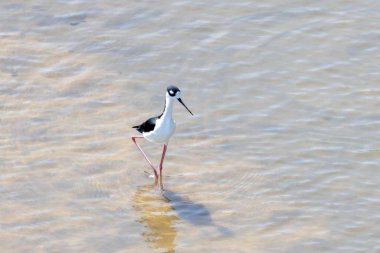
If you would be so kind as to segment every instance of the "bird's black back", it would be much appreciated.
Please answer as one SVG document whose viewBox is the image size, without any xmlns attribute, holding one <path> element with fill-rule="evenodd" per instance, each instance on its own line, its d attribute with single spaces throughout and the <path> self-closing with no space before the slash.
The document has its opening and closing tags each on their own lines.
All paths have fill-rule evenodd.
<svg viewBox="0 0 380 253">
<path fill-rule="evenodd" d="M 155 127 L 156 123 L 156 120 L 160 118 L 161 116 L 161 115 L 159 116 L 150 118 L 146 121 L 140 125 L 134 126 L 132 127 L 134 128 L 141 133 L 153 131 Z"/>
</svg>

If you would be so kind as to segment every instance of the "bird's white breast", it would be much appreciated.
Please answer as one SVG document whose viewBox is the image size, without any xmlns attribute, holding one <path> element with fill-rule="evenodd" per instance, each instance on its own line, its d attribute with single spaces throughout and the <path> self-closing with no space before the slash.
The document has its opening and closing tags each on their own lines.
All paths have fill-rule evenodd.
<svg viewBox="0 0 380 253">
<path fill-rule="evenodd" d="M 162 117 L 156 121 L 155 129 L 147 133 L 143 133 L 143 136 L 149 141 L 156 143 L 168 143 L 169 139 L 173 135 L 175 131 L 176 125 L 172 118 L 166 118 Z"/>
</svg>

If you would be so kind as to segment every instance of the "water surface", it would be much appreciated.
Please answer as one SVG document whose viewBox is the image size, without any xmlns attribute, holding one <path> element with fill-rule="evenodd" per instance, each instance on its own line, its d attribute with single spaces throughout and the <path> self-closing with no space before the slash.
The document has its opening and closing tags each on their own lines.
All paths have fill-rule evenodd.
<svg viewBox="0 0 380 253">
<path fill-rule="evenodd" d="M 230 3 L 218 1 L 161 1 L 153 3 L 145 1 L 22 1 L 0 2 L 0 243 L 3 252 L 379 252 L 380 224 L 380 112 L 380 5 L 378 1 L 234 1 Z M 164 193 L 155 184 L 148 166 L 130 139 L 136 132 L 131 127 L 154 115 L 160 114 L 164 105 L 165 87 L 173 83 L 181 88 L 184 101 L 194 113 L 193 117 L 178 103 L 175 108 L 177 131 L 169 145 L 164 171 Z M 157 164 L 162 147 L 141 141 L 142 145 Z"/>
</svg>

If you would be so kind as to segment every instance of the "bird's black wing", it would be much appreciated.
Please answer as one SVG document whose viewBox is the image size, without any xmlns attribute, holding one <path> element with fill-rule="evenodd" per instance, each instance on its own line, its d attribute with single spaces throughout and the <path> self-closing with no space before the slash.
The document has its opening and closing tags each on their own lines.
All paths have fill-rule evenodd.
<svg viewBox="0 0 380 253">
<path fill-rule="evenodd" d="M 153 130 L 154 129 L 156 124 L 156 120 L 160 118 L 158 117 L 154 117 L 150 118 L 146 121 L 140 125 L 134 126 L 132 127 L 134 128 L 141 133 L 145 132 L 149 132 Z"/>
</svg>

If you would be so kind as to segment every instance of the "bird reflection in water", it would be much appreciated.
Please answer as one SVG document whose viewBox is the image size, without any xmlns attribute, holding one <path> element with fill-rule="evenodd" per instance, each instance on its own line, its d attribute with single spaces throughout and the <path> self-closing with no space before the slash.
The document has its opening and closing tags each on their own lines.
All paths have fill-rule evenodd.
<svg viewBox="0 0 380 253">
<path fill-rule="evenodd" d="M 153 185 L 147 185 L 139 187 L 134 198 L 134 206 L 141 216 L 139 222 L 145 225 L 150 231 L 143 233 L 144 240 L 156 248 L 163 249 L 167 252 L 175 252 L 175 239 L 177 235 L 176 227 L 176 223 L 183 221 L 190 223 L 195 226 L 205 226 L 214 227 L 218 232 L 219 236 L 227 237 L 232 236 L 232 232 L 229 229 L 214 223 L 208 210 L 203 204 L 199 204 L 182 197 L 177 193 L 167 190 L 163 190 L 162 180 L 156 180 Z M 157 187 L 159 181 L 160 181 L 160 187 Z"/>
<path fill-rule="evenodd" d="M 162 195 L 162 191 L 156 187 L 158 180 L 156 179 L 153 185 L 146 185 L 139 187 L 134 197 L 133 201 L 135 209 L 140 213 L 140 218 L 139 222 L 145 225 L 150 231 L 143 233 L 144 239 L 155 248 L 163 249 L 167 252 L 175 252 L 175 239 L 177 235 L 176 229 L 174 226 L 179 219 L 176 215 L 169 201 Z"/>
</svg>

